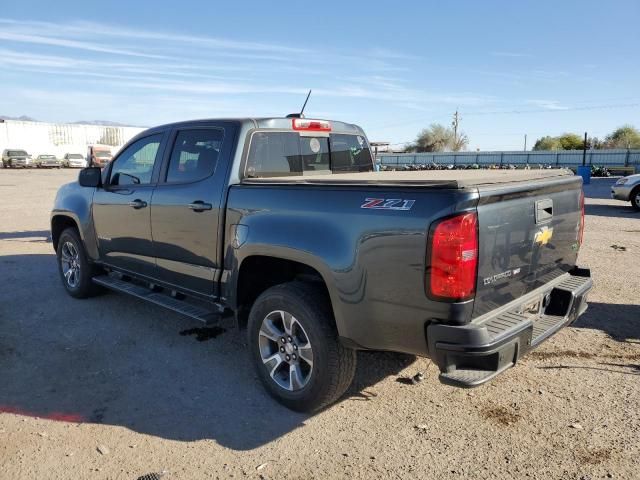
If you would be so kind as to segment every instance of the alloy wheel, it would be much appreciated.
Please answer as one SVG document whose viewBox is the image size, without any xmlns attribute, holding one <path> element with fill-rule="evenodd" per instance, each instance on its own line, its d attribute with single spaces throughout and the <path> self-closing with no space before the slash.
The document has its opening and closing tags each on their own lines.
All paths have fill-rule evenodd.
<svg viewBox="0 0 640 480">
<path fill-rule="evenodd" d="M 282 388 L 289 391 L 295 391 L 300 390 L 306 386 L 310 379 L 313 371 L 313 352 L 309 338 L 300 322 L 291 314 L 285 311 L 278 310 L 270 313 L 263 319 L 258 338 L 260 355 L 263 363 L 273 381 Z"/>
<path fill-rule="evenodd" d="M 61 252 L 61 263 L 63 275 L 68 286 L 72 288 L 78 287 L 80 280 L 80 270 L 81 270 L 78 250 L 72 242 L 68 241 L 62 245 Z"/>
</svg>

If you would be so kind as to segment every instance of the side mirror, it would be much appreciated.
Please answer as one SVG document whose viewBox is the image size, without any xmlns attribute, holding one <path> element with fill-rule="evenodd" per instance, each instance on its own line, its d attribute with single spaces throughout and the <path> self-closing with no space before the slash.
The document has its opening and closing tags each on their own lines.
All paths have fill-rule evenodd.
<svg viewBox="0 0 640 480">
<path fill-rule="evenodd" d="M 80 185 L 84 187 L 100 187 L 102 182 L 101 181 L 101 176 L 102 172 L 99 167 L 87 167 L 80 171 L 78 180 Z"/>
</svg>

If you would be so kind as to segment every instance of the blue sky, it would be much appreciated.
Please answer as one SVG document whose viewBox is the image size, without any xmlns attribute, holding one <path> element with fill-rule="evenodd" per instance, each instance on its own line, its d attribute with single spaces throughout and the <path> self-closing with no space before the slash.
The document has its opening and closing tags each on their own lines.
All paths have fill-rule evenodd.
<svg viewBox="0 0 640 480">
<path fill-rule="evenodd" d="M 531 146 L 536 137 L 572 131 L 602 136 L 626 122 L 640 127 L 640 1 L 582 1 L 330 2 L 221 2 L 186 0 L 180 2 L 66 1 L 4 1 L 0 14 L 0 115 L 28 115 L 44 121 L 107 120 L 146 126 L 191 118 L 283 115 L 298 110 L 309 87 L 313 89 L 306 116 L 338 119 L 363 125 L 371 140 L 399 143 L 414 139 L 418 130 L 434 122 L 449 124 L 456 107 L 461 112 L 461 128 L 470 137 L 469 149 L 521 149 L 525 133 Z"/>
</svg>

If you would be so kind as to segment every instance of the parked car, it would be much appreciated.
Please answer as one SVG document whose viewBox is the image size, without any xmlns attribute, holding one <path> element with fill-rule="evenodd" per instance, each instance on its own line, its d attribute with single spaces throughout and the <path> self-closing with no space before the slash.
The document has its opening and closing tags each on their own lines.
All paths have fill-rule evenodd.
<svg viewBox="0 0 640 480">
<path fill-rule="evenodd" d="M 33 163 L 31 156 L 25 150 L 15 149 L 5 149 L 2 154 L 2 164 L 4 168 L 10 168 L 19 167 L 26 168 L 31 167 Z"/>
<path fill-rule="evenodd" d="M 111 150 L 108 146 L 95 145 L 91 145 L 88 147 L 87 162 L 87 166 L 92 166 L 103 167 L 107 165 L 110 160 L 111 162 L 112 156 Z"/>
<path fill-rule="evenodd" d="M 589 270 L 576 266 L 584 224 L 582 180 L 567 170 L 451 170 L 408 172 L 375 172 L 367 138 L 360 127 L 347 123 L 299 118 L 188 121 L 152 128 L 133 138 L 104 170 L 88 168 L 79 173 L 79 181 L 59 188 L 51 216 L 52 245 L 56 251 L 60 277 L 69 296 L 88 298 L 98 285 L 129 294 L 210 324 L 231 321 L 246 328 L 251 361 L 267 391 L 286 406 L 300 411 L 315 411 L 337 400 L 353 381 L 357 349 L 388 350 L 430 357 L 440 370 L 441 381 L 458 387 L 478 386 L 514 365 L 522 356 L 580 316 L 587 308 L 586 296 L 592 285 Z"/>
<path fill-rule="evenodd" d="M 33 162 L 34 165 L 39 168 L 44 168 L 51 167 L 60 168 L 61 164 L 59 160 L 57 159 L 55 155 L 47 154 L 41 154 L 36 157 Z"/>
<path fill-rule="evenodd" d="M 82 168 L 86 167 L 87 165 L 86 159 L 81 154 L 77 153 L 66 153 L 62 161 L 62 166 L 69 168 L 69 167 Z"/>
<path fill-rule="evenodd" d="M 629 201 L 636 210 L 640 210 L 640 174 L 634 174 L 621 178 L 612 186 L 611 193 L 611 197 L 616 200 Z"/>
</svg>

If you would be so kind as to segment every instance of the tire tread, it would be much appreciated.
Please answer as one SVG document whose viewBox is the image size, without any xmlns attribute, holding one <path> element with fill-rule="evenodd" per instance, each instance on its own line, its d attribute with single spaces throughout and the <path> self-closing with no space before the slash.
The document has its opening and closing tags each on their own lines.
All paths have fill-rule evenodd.
<svg viewBox="0 0 640 480">
<path fill-rule="evenodd" d="M 318 312 L 316 318 L 321 319 L 315 325 L 320 329 L 322 336 L 326 340 L 327 358 L 324 368 L 332 373 L 328 376 L 328 381 L 323 387 L 319 395 L 301 402 L 292 402 L 281 398 L 275 397 L 289 407 L 296 410 L 307 412 L 315 412 L 323 409 L 336 401 L 344 394 L 351 384 L 355 374 L 357 357 L 355 351 L 342 345 L 338 337 L 338 333 L 330 306 L 330 301 L 322 289 L 309 282 L 294 281 L 272 287 L 265 291 L 256 301 L 254 305 L 259 303 L 264 297 L 276 295 L 287 297 L 292 295 L 299 301 L 305 304 L 311 311 Z"/>
</svg>

